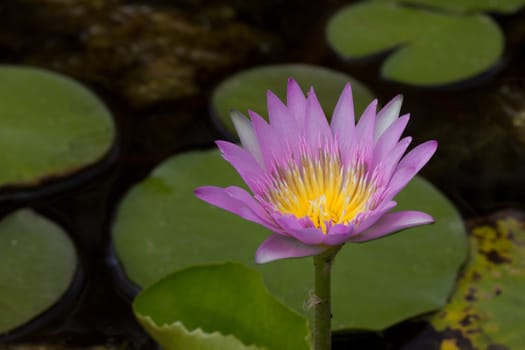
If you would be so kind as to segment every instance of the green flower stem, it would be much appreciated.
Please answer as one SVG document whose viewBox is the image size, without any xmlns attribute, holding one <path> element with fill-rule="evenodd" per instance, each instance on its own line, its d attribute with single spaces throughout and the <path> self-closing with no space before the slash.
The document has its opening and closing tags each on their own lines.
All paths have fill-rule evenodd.
<svg viewBox="0 0 525 350">
<path fill-rule="evenodd" d="M 311 301 L 314 307 L 314 321 L 313 330 L 314 350 L 331 350 L 331 267 L 335 257 L 341 246 L 337 246 L 321 254 L 314 256 L 315 284 L 315 294 Z"/>
</svg>

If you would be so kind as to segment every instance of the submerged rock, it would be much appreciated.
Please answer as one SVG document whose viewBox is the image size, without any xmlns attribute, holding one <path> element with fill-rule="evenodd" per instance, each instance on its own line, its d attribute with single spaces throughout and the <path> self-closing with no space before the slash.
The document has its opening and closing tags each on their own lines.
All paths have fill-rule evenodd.
<svg viewBox="0 0 525 350">
<path fill-rule="evenodd" d="M 236 19 L 236 10 L 226 5 L 191 6 L 187 4 L 183 7 L 127 4 L 120 0 L 44 0 L 40 1 L 22 0 L 14 4 L 0 4 L 0 48 L 8 55 L 14 56 L 17 62 L 46 67 L 100 86 L 109 91 L 121 95 L 132 105 L 145 106 L 166 100 L 171 100 L 196 94 L 215 74 L 244 63 L 247 59 L 271 53 L 276 43 L 275 38 Z"/>
</svg>

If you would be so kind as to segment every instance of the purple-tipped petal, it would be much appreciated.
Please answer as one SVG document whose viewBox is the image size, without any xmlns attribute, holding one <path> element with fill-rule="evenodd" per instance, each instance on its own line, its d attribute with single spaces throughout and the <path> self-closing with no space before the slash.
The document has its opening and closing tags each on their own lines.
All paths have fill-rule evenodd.
<svg viewBox="0 0 525 350">
<path fill-rule="evenodd" d="M 271 126 L 275 123 L 280 123 L 282 119 L 289 119 L 290 117 L 289 112 L 286 106 L 271 90 L 267 90 L 266 97 L 267 97 L 267 101 L 268 119 Z"/>
<path fill-rule="evenodd" d="M 243 115 L 239 112 L 235 110 L 231 112 L 231 118 L 240 140 L 243 147 L 245 149 L 251 154 L 261 167 L 264 167 L 264 165 L 260 148 L 256 135 L 251 122 Z"/>
<path fill-rule="evenodd" d="M 381 136 L 377 141 L 374 150 L 374 164 L 381 162 L 385 158 L 389 158 L 389 153 L 395 146 L 399 141 L 402 134 L 409 120 L 410 116 L 407 114 L 397 119 Z"/>
<path fill-rule="evenodd" d="M 410 181 L 415 175 L 417 173 L 414 168 L 404 167 L 396 170 L 391 179 L 385 194 L 385 198 L 390 199 L 394 198 Z"/>
<path fill-rule="evenodd" d="M 224 159 L 228 161 L 232 165 L 252 191 L 255 189 L 254 184 L 261 175 L 259 174 L 263 173 L 263 169 L 249 152 L 237 145 L 226 141 L 215 141 Z"/>
<path fill-rule="evenodd" d="M 430 159 L 436 151 L 438 144 L 436 140 L 430 140 L 419 145 L 406 154 L 400 162 L 398 168 L 409 167 L 414 168 L 417 173 Z"/>
<path fill-rule="evenodd" d="M 385 214 L 381 219 L 368 229 L 360 234 L 350 238 L 351 241 L 355 242 L 359 242 L 373 240 L 394 232 L 396 232 L 408 228 L 421 225 L 429 224 L 434 222 L 433 217 L 425 213 L 417 211 L 401 211 L 399 212 Z"/>
<path fill-rule="evenodd" d="M 332 144 L 332 133 L 325 115 L 312 87 L 308 93 L 306 109 L 306 139 L 310 146 L 310 150 L 316 152 L 324 146 Z"/>
<path fill-rule="evenodd" d="M 245 219 L 262 225 L 273 231 L 280 231 L 279 227 L 273 222 L 272 218 L 268 216 L 265 210 L 243 189 L 233 186 L 227 188 L 223 188 L 212 186 L 203 186 L 194 190 L 195 195 L 200 199 L 208 203 L 233 213 Z"/>
<path fill-rule="evenodd" d="M 356 236 L 367 230 L 367 229 L 373 225 L 384 215 L 395 207 L 397 206 L 397 202 L 390 200 L 383 200 L 377 208 L 370 212 L 361 213 L 359 222 L 356 227 L 353 234 Z"/>
<path fill-rule="evenodd" d="M 389 191 L 391 196 L 395 195 L 405 187 L 408 183 L 430 159 L 437 149 L 437 141 L 429 141 L 417 146 L 401 159 L 391 179 L 389 186 Z"/>
<path fill-rule="evenodd" d="M 305 116 L 306 100 L 305 96 L 303 92 L 300 87 L 294 79 L 290 78 L 288 81 L 287 94 L 287 106 L 292 116 L 296 121 L 300 125 L 304 123 Z"/>
<path fill-rule="evenodd" d="M 358 122 L 355 128 L 354 138 L 350 142 L 350 150 L 342 150 L 348 152 L 349 157 L 345 157 L 348 159 L 343 159 L 344 164 L 348 164 L 354 161 L 358 158 L 370 165 L 372 161 L 374 142 L 374 128 L 377 104 L 377 100 L 373 100 L 366 108 Z"/>
<path fill-rule="evenodd" d="M 317 246 L 303 244 L 295 239 L 278 234 L 273 234 L 262 243 L 257 250 L 255 257 L 255 263 L 262 264 L 281 259 L 290 258 L 295 258 L 318 255 L 329 247 L 317 245 Z"/>
<path fill-rule="evenodd" d="M 383 133 L 386 130 L 396 121 L 399 115 L 403 99 L 403 95 L 397 95 L 385 106 L 377 113 L 377 116 L 375 128 L 374 140 L 377 141 Z"/>
<path fill-rule="evenodd" d="M 378 164 L 374 163 L 374 166 L 378 166 L 378 169 L 373 169 L 381 174 L 385 179 L 389 179 L 392 175 L 398 164 L 400 160 L 406 151 L 412 140 L 410 136 L 404 138 L 391 149 L 387 157 L 381 160 Z"/>
<path fill-rule="evenodd" d="M 272 171 L 276 163 L 276 159 L 278 159 L 282 153 L 283 148 L 281 146 L 281 139 L 278 135 L 263 118 L 253 111 L 249 111 L 249 114 L 252 121 L 253 127 L 259 143 L 266 170 Z"/>
<path fill-rule="evenodd" d="M 342 224 L 338 224 L 332 226 L 329 230 L 323 241 L 323 245 L 335 246 L 340 245 L 346 242 L 353 233 L 353 226 L 349 226 Z"/>
<path fill-rule="evenodd" d="M 278 134 L 283 146 L 282 152 L 284 152 L 286 158 L 291 154 L 298 155 L 300 154 L 299 150 L 300 138 L 301 133 L 299 131 L 300 128 L 296 120 L 292 117 L 290 112 L 277 96 L 270 91 L 267 91 L 267 103 L 270 126 L 275 133 Z"/>
<path fill-rule="evenodd" d="M 284 216 L 274 217 L 274 219 L 281 228 L 284 231 L 296 239 L 306 244 L 312 245 L 316 245 L 321 244 L 324 238 L 324 234 L 320 229 L 313 227 L 307 227 L 303 226 L 299 219 L 292 215 L 282 215 Z"/>
<path fill-rule="evenodd" d="M 362 126 L 365 124 L 369 124 L 371 123 L 370 119 L 374 120 L 374 124 L 376 122 L 375 121 L 377 110 L 378 101 L 379 100 L 375 99 L 369 103 L 366 108 L 361 115 L 356 125 L 356 129 L 358 126 L 361 130 L 366 129 Z"/>
<path fill-rule="evenodd" d="M 275 231 L 281 231 L 273 219 L 258 201 L 249 193 L 245 190 L 239 187 L 235 186 L 230 186 L 225 188 L 225 192 L 233 198 L 239 200 L 245 205 L 258 217 L 262 220 L 267 223 L 267 227 L 269 227 Z"/>
<path fill-rule="evenodd" d="M 339 142 L 345 143 L 349 140 L 353 138 L 353 132 L 355 128 L 355 122 L 354 107 L 351 86 L 348 82 L 344 88 L 335 107 L 331 121 L 331 128 L 333 133 Z"/>
</svg>

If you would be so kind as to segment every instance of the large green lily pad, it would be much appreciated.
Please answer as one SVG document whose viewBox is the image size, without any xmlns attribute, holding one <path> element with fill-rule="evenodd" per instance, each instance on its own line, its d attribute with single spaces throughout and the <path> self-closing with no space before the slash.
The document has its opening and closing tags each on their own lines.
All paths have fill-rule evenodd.
<svg viewBox="0 0 525 350">
<path fill-rule="evenodd" d="M 82 85 L 66 77 L 52 72 L 34 68 L 11 66 L 0 66 L 0 131 L 0 165 L 2 169 L 0 173 L 0 186 L 12 185 L 19 186 L 35 185 L 48 178 L 67 175 L 98 161 L 109 151 L 115 136 L 115 128 L 109 111 L 97 97 Z"/>
<path fill-rule="evenodd" d="M 146 287 L 175 271 L 196 264 L 230 261 L 238 261 L 254 267 L 254 255 L 258 245 L 270 234 L 266 229 L 198 200 L 193 194 L 193 189 L 202 185 L 215 185 L 220 186 L 241 185 L 242 181 L 228 163 L 221 158 L 217 150 L 188 153 L 173 157 L 162 164 L 146 179 L 128 192 L 118 209 L 113 226 L 113 236 L 116 252 L 129 278 L 142 287 Z M 333 273 L 333 324 L 335 329 L 361 328 L 379 330 L 409 317 L 442 307 L 455 281 L 457 270 L 466 257 L 466 236 L 461 219 L 452 205 L 431 184 L 417 177 L 397 198 L 400 209 L 417 209 L 433 214 L 437 222 L 433 225 L 414 229 L 373 242 L 346 245 L 338 255 Z M 280 300 L 302 314 L 309 315 L 303 306 L 312 288 L 313 262 L 307 258 L 278 261 L 255 267 L 260 271 L 269 290 Z"/>
<path fill-rule="evenodd" d="M 266 97 L 266 91 L 270 90 L 278 96 L 282 101 L 286 103 L 287 78 L 294 78 L 300 85 L 306 93 L 311 86 L 313 86 L 327 116 L 329 119 L 346 82 L 351 82 L 356 112 L 358 116 L 373 99 L 373 94 L 360 82 L 344 73 L 322 67 L 303 64 L 282 64 L 256 67 L 236 74 L 223 81 L 215 88 L 212 98 L 212 111 L 220 126 L 232 135 L 236 134 L 230 115 L 231 110 L 236 110 L 246 115 L 249 109 L 260 114 L 267 119 L 266 110 L 267 112 Z"/>
<path fill-rule="evenodd" d="M 24 324 L 42 313 L 58 301 L 70 285 L 75 274 L 77 262 L 76 253 L 73 244 L 65 232 L 55 224 L 29 210 L 25 209 L 11 214 L 0 221 L 0 333 L 8 332 Z"/>
<path fill-rule="evenodd" d="M 525 5 L 525 0 L 449 0 L 377 0 L 382 2 L 397 3 L 401 3 L 445 10 L 457 12 L 473 12 L 477 11 L 484 12 L 489 12 L 512 13 L 517 11 Z"/>
<path fill-rule="evenodd" d="M 420 85 L 444 85 L 467 79 L 485 72 L 495 65 L 502 56 L 504 44 L 504 36 L 497 24 L 489 17 L 482 14 L 464 15 L 454 15 L 385 3 L 365 2 L 341 9 L 328 22 L 326 33 L 328 42 L 342 57 L 354 59 L 361 58 L 392 50 L 382 65 L 381 73 L 384 78 L 409 84 Z"/>
<path fill-rule="evenodd" d="M 138 295 L 133 304 L 135 315 L 144 327 L 165 350 L 215 350 L 219 349 L 238 350 L 260 350 L 269 349 L 292 350 L 311 349 L 309 326 L 306 319 L 276 300 L 265 287 L 259 273 L 255 270 L 236 263 L 192 267 L 175 273 L 155 284 Z"/>
<path fill-rule="evenodd" d="M 447 335 L 442 342 L 458 345 L 468 340 L 474 350 L 495 349 L 521 349 L 525 343 L 525 316 L 523 312 L 525 305 L 525 252 L 523 248 L 525 244 L 525 224 L 522 217 L 508 213 L 473 228 L 469 237 L 471 245 L 469 261 L 459 280 L 456 290 L 449 304 L 432 319 L 432 325 L 438 331 Z"/>
</svg>

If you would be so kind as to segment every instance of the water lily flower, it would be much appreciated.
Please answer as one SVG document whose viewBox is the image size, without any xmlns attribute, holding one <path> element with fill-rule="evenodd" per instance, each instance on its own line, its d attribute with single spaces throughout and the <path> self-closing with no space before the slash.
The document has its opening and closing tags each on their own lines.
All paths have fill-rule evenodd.
<svg viewBox="0 0 525 350">
<path fill-rule="evenodd" d="M 433 222 L 431 215 L 418 211 L 392 211 L 397 204 L 393 199 L 428 161 L 437 149 L 437 141 L 424 142 L 405 154 L 412 137 L 401 137 L 410 115 L 399 116 L 402 100 L 399 95 L 377 112 L 377 100 L 372 101 L 355 124 L 353 101 L 350 83 L 344 87 L 329 124 L 312 87 L 306 97 L 295 80 L 289 79 L 286 106 L 269 90 L 267 94 L 269 124 L 257 113 L 249 111 L 250 120 L 238 112 L 232 113 L 232 118 L 241 142 L 241 146 L 225 141 L 216 142 L 223 156 L 238 172 L 252 193 L 235 186 L 224 188 L 209 186 L 197 188 L 194 193 L 202 200 L 266 227 L 274 233 L 259 246 L 256 255 L 256 263 L 265 263 L 273 260 L 317 255 L 333 247 L 347 243 L 372 240 L 403 229 Z"/>
</svg>

